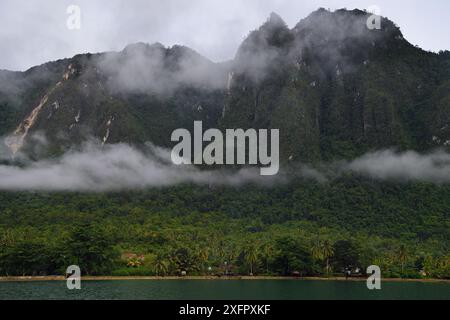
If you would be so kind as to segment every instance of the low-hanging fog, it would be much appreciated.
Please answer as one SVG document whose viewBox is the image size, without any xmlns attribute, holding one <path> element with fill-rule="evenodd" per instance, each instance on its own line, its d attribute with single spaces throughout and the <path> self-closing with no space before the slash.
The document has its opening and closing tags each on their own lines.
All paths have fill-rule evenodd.
<svg viewBox="0 0 450 320">
<path fill-rule="evenodd" d="M 287 183 L 295 177 L 325 183 L 343 174 L 355 173 L 372 178 L 387 181 L 414 182 L 422 181 L 439 184 L 450 183 L 450 154 L 443 151 L 436 151 L 425 156 L 411 151 L 402 153 L 388 150 L 368 154 L 349 162 L 339 162 L 319 165 L 319 169 L 300 164 L 293 164 L 273 177 L 261 177 L 257 168 L 244 168 L 240 170 L 233 170 L 225 168 L 216 170 L 208 169 L 201 169 L 191 166 L 176 166 L 171 163 L 169 150 L 162 149 L 149 144 L 145 150 L 139 150 L 126 144 L 108 145 L 103 147 L 99 144 L 91 142 L 86 144 L 79 150 L 70 151 L 58 159 L 35 161 L 29 161 L 24 165 L 0 165 L 0 190 L 17 191 L 72 191 L 93 192 L 116 191 L 128 189 L 141 189 L 153 187 L 165 187 L 188 183 L 199 185 L 238 187 L 247 184 L 255 184 L 268 187 Z"/>
</svg>

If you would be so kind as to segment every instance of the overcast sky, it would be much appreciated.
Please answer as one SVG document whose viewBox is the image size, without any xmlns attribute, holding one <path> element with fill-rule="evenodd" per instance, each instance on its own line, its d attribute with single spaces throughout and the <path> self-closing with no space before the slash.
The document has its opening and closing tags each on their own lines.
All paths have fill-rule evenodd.
<svg viewBox="0 0 450 320">
<path fill-rule="evenodd" d="M 128 44 L 141 41 L 150 43 L 159 42 L 165 45 L 182 44 L 190 47 L 214 61 L 221 61 L 233 58 L 238 46 L 248 33 L 262 24 L 272 11 L 279 13 L 290 27 L 319 7 L 334 9 L 345 7 L 349 9 L 357 8 L 364 9 L 376 4 L 381 10 L 381 14 L 396 22 L 410 42 L 427 50 L 438 51 L 442 49 L 450 50 L 450 0 L 370 0 L 180 0 L 9 0 L 0 0 L 0 69 L 21 70 L 49 61 L 72 56 L 79 53 L 120 50 Z M 81 9 L 81 30 L 69 30 L 66 25 L 69 16 L 66 12 L 68 5 L 78 5 Z"/>
</svg>

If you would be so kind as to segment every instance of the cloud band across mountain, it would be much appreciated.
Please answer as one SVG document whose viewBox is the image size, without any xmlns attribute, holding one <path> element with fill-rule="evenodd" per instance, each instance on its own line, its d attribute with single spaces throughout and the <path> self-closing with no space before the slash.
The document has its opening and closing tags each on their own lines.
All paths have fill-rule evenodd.
<svg viewBox="0 0 450 320">
<path fill-rule="evenodd" d="M 237 187 L 246 184 L 255 184 L 268 187 L 289 182 L 298 177 L 323 183 L 343 174 L 354 173 L 376 179 L 408 182 L 413 181 L 421 181 L 441 184 L 450 182 L 450 154 L 440 151 L 425 155 L 413 152 L 397 153 L 393 151 L 382 151 L 368 154 L 353 161 L 320 165 L 320 170 L 303 165 L 292 166 L 281 171 L 276 177 L 260 177 L 258 168 L 244 168 L 240 170 L 223 169 L 213 170 L 203 170 L 193 166 L 175 166 L 170 161 L 170 151 L 152 146 L 146 151 L 138 150 L 126 144 L 108 145 L 103 147 L 91 143 L 84 146 L 82 150 L 69 152 L 57 159 L 32 162 L 24 166 L 0 165 L 0 190 L 17 191 L 63 191 L 100 192 L 142 189 L 156 187 L 165 187 L 184 184 Z"/>
</svg>

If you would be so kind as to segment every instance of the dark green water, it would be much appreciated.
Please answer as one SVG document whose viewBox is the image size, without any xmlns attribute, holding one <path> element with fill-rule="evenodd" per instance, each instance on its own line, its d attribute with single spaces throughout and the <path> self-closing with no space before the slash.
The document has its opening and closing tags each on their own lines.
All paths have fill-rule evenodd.
<svg viewBox="0 0 450 320">
<path fill-rule="evenodd" d="M 279 300 L 314 300 L 319 299 L 334 300 L 357 299 L 429 299 L 450 300 L 450 283 L 415 283 L 383 282 L 381 291 L 368 291 L 365 282 L 319 281 L 295 281 L 291 280 L 281 281 L 272 280 L 256 281 L 223 281 L 177 280 L 155 281 L 135 280 L 137 281 L 83 281 L 81 290 L 68 291 L 65 282 L 0 282 L 0 300 L 15 299 L 98 299 L 143 300 Z"/>
</svg>

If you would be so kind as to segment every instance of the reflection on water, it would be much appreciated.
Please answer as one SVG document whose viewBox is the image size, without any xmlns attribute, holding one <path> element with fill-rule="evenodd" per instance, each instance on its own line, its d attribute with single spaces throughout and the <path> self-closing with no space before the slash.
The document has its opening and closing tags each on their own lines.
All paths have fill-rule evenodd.
<svg viewBox="0 0 450 320">
<path fill-rule="evenodd" d="M 440 299 L 450 300 L 450 283 L 390 282 L 383 282 L 381 291 L 369 291 L 364 282 L 327 281 L 263 280 L 246 281 L 240 280 L 233 281 L 197 280 L 169 280 L 161 281 L 135 280 L 133 281 L 82 281 L 82 289 L 71 291 L 67 289 L 65 282 L 0 282 L 0 299 L 103 299 L 148 300 L 288 300 L 315 300 L 319 299 L 334 300 L 357 299 Z"/>
</svg>

